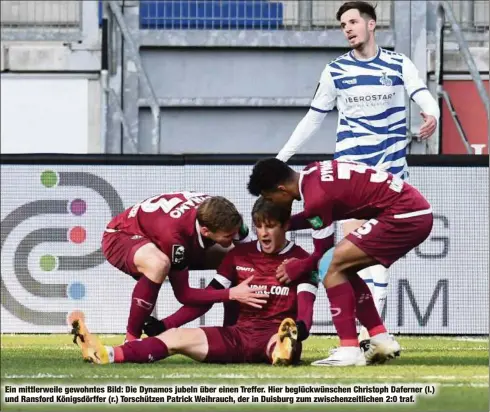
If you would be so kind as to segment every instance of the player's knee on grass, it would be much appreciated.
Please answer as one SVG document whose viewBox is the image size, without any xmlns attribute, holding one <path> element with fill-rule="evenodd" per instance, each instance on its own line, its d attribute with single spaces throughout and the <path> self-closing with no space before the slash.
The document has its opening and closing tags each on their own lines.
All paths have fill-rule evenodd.
<svg viewBox="0 0 490 412">
<path fill-rule="evenodd" d="M 153 244 L 150 243 L 143 246 L 136 251 L 134 258 L 134 263 L 139 272 L 143 273 L 146 277 L 156 283 L 163 283 L 169 272 L 171 267 L 171 264 L 169 258 Z"/>
</svg>

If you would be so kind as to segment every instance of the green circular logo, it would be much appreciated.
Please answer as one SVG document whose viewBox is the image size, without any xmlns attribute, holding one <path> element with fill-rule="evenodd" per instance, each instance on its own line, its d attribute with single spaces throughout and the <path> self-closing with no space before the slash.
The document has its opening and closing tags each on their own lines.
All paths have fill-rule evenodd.
<svg viewBox="0 0 490 412">
<path fill-rule="evenodd" d="M 49 255 L 45 255 L 40 258 L 40 266 L 43 271 L 51 271 L 55 269 L 56 267 L 57 261 L 55 256 Z"/>
<path fill-rule="evenodd" d="M 58 177 L 55 171 L 48 170 L 41 173 L 41 181 L 44 186 L 49 188 L 52 187 L 56 186 L 58 182 Z"/>
</svg>

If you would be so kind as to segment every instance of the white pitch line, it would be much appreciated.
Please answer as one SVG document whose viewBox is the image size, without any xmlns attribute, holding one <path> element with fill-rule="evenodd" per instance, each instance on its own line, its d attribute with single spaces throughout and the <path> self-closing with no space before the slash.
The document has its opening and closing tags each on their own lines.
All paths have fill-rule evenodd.
<svg viewBox="0 0 490 412">
<path fill-rule="evenodd" d="M 221 379 L 274 379 L 278 380 L 291 379 L 347 379 L 363 381 L 367 380 L 392 379 L 406 379 L 406 377 L 397 375 L 379 375 L 373 378 L 359 375 L 333 375 L 311 374 L 288 376 L 280 376 L 273 374 L 217 374 L 213 375 L 203 374 L 175 374 L 164 375 L 140 375 L 137 379 Z M 40 373 L 31 375 L 5 375 L 4 378 L 9 379 L 25 379 L 56 378 L 62 379 L 67 378 L 78 378 L 78 376 L 71 375 L 58 375 L 46 373 Z M 463 377 L 454 375 L 427 375 L 416 378 L 423 380 L 459 380 Z M 124 375 L 93 375 L 91 376 L 85 376 L 82 378 L 99 379 L 107 379 L 136 378 L 133 376 L 129 377 Z M 475 375 L 467 378 L 474 380 L 488 380 L 488 375 Z"/>
</svg>

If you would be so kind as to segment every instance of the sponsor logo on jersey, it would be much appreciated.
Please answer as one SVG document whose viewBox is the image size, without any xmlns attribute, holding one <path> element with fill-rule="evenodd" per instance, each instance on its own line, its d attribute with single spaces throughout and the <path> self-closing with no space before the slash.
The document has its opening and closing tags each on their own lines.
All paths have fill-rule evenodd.
<svg viewBox="0 0 490 412">
<path fill-rule="evenodd" d="M 139 235 L 133 235 L 131 238 L 131 240 L 138 240 L 143 238 L 143 236 Z"/>
<path fill-rule="evenodd" d="M 314 229 L 318 229 L 322 227 L 323 226 L 323 222 L 321 218 L 318 216 L 315 217 L 307 219 L 310 223 Z"/>
<path fill-rule="evenodd" d="M 345 104 L 349 105 L 350 104 L 355 104 L 361 106 L 372 106 L 385 105 L 389 104 L 394 97 L 396 93 L 394 91 L 393 93 L 383 94 L 375 94 L 360 96 L 346 96 L 344 99 Z"/>
<path fill-rule="evenodd" d="M 357 83 L 357 79 L 353 79 L 349 80 L 343 80 L 342 83 L 345 84 L 352 85 L 356 85 Z"/>
<path fill-rule="evenodd" d="M 185 261 L 185 250 L 184 246 L 176 244 L 175 243 L 172 247 L 172 264 L 176 266 L 182 266 Z"/>
<path fill-rule="evenodd" d="M 271 286 L 269 290 L 261 290 L 256 292 L 256 294 L 279 295 L 280 296 L 288 296 L 290 291 L 289 287 L 283 286 Z M 250 285 L 250 288 L 255 289 L 263 286 L 265 285 Z"/>
<path fill-rule="evenodd" d="M 236 266 L 236 270 L 239 271 L 250 272 L 254 272 L 254 269 L 249 267 L 240 266 Z"/>
</svg>

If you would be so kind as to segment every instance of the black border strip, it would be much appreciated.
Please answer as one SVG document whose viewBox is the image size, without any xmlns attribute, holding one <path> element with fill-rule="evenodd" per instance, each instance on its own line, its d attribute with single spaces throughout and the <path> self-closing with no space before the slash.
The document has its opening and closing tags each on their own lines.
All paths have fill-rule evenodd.
<svg viewBox="0 0 490 412">
<path fill-rule="evenodd" d="M 257 160 L 268 157 L 275 157 L 275 154 L 197 154 L 175 155 L 131 155 L 109 154 L 1 154 L 0 159 L 0 164 L 5 165 L 130 165 L 149 166 L 160 165 L 173 166 L 196 165 L 253 165 Z M 409 155 L 407 159 L 409 166 L 448 167 L 489 167 L 489 155 Z M 334 156 L 330 154 L 294 155 L 288 163 L 292 165 L 305 165 L 316 160 L 330 160 Z"/>
</svg>

